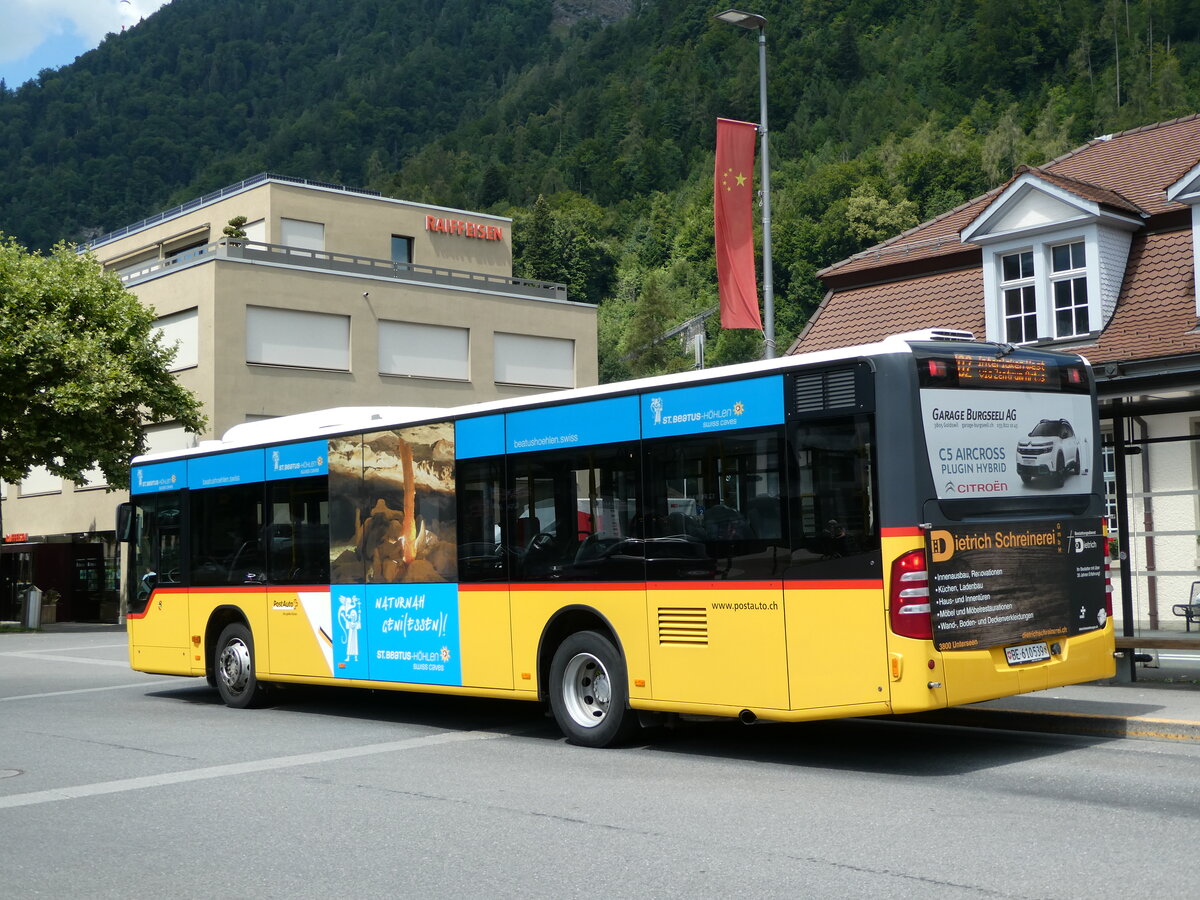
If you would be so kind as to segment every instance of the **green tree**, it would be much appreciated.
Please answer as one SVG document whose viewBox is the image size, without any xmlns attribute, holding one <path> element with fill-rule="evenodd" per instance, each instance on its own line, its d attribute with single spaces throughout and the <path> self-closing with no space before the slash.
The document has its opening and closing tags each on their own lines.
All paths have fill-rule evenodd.
<svg viewBox="0 0 1200 900">
<path fill-rule="evenodd" d="M 147 450 L 143 425 L 172 421 L 195 433 L 207 425 L 198 399 L 174 380 L 168 368 L 176 350 L 165 345 L 154 329 L 154 314 L 124 289 L 114 273 L 105 273 L 94 257 L 61 244 L 45 255 L 28 251 L 11 238 L 0 236 L 0 479 L 16 484 L 37 465 L 72 481 L 80 481 L 89 469 L 100 468 L 111 490 L 128 486 L 130 458 Z"/>
</svg>

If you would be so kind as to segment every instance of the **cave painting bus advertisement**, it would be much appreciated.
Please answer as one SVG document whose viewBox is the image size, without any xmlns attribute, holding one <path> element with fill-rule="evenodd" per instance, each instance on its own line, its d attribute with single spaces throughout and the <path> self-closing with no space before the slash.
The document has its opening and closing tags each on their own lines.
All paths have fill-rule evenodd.
<svg viewBox="0 0 1200 900">
<path fill-rule="evenodd" d="M 939 499 L 1046 495 L 1054 492 L 1087 493 L 1096 442 L 1090 399 L 1087 395 L 1021 391 L 967 391 L 951 389 L 925 389 L 920 393 L 929 461 Z"/>
<path fill-rule="evenodd" d="M 934 642 L 939 650 L 974 649 L 1005 646 L 1009 664 L 1049 660 L 1055 641 L 1103 628 L 1107 620 L 1104 545 L 1100 519 L 1068 518 L 1036 523 L 970 525 L 962 524 L 932 530 L 929 535 L 930 587 Z M 1038 572 L 1037 590 L 1031 590 L 1029 574 Z"/>
</svg>

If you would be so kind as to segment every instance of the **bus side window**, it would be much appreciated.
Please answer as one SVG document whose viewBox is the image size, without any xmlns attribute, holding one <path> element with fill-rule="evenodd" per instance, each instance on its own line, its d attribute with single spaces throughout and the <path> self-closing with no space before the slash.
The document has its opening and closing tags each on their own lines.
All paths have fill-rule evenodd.
<svg viewBox="0 0 1200 900">
<path fill-rule="evenodd" d="M 457 516 L 458 532 L 457 539 L 459 580 L 463 583 L 502 582 L 508 579 L 507 555 L 503 552 L 503 521 L 504 513 L 502 475 L 502 461 L 498 459 L 472 459 L 459 462 L 456 476 L 458 512 Z"/>
<path fill-rule="evenodd" d="M 246 583 L 259 583 L 265 580 L 265 563 L 261 541 L 264 522 L 263 484 L 256 483 L 204 489 L 190 492 L 191 554 L 191 585 L 197 586 L 239 585 Z"/>
<path fill-rule="evenodd" d="M 877 552 L 880 547 L 879 531 L 875 516 L 874 450 L 869 419 L 863 417 L 798 424 L 790 431 L 791 455 L 791 517 L 795 531 L 791 564 L 814 569 L 810 573 L 800 569 L 790 573 L 794 577 L 821 577 L 830 566 L 855 566 L 854 558 L 861 560 L 861 554 Z"/>
<path fill-rule="evenodd" d="M 786 563 L 787 533 L 783 502 L 784 492 L 779 429 L 687 436 L 657 441 L 647 447 L 647 488 L 646 539 L 649 579 L 776 578 Z"/>
<path fill-rule="evenodd" d="M 325 475 L 272 482 L 269 487 L 270 524 L 266 525 L 263 543 L 266 552 L 268 581 L 273 584 L 293 584 L 320 585 L 329 583 L 329 512 L 328 479 Z"/>
</svg>

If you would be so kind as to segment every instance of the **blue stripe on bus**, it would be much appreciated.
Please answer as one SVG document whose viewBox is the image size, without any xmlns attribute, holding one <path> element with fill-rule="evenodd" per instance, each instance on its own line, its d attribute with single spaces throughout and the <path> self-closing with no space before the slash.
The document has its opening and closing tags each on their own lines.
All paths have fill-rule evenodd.
<svg viewBox="0 0 1200 900">
<path fill-rule="evenodd" d="M 502 455 L 504 451 L 504 414 L 460 420 L 455 423 L 455 451 L 457 459 L 466 459 Z"/>
<path fill-rule="evenodd" d="M 773 425 L 784 422 L 783 376 L 770 376 L 762 378 L 720 383 L 649 393 L 641 396 L 642 432 L 644 439 Z"/>
<path fill-rule="evenodd" d="M 186 483 L 187 460 L 174 461 L 137 466 L 132 470 L 130 491 L 132 495 L 158 493 L 183 489 Z"/>
<path fill-rule="evenodd" d="M 510 454 L 638 440 L 640 435 L 637 399 L 634 395 L 509 413 L 506 420 L 506 449 Z"/>
<path fill-rule="evenodd" d="M 209 456 L 198 456 L 188 460 L 187 473 L 187 485 L 190 490 L 249 483 L 262 482 L 265 478 L 265 453 L 263 449 L 259 449 Z"/>
<path fill-rule="evenodd" d="M 270 448 L 266 452 L 266 479 L 269 481 L 328 474 L 328 440 L 316 440 Z"/>
</svg>

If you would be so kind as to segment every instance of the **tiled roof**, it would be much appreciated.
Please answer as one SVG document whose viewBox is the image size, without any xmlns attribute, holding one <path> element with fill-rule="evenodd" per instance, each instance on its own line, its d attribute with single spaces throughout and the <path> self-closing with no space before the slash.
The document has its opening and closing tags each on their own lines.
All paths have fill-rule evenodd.
<svg viewBox="0 0 1200 900">
<path fill-rule="evenodd" d="M 984 319 L 982 268 L 978 267 L 940 272 L 912 279 L 849 289 L 828 295 L 797 341 L 805 352 L 827 349 L 880 340 L 890 335 L 927 328 L 940 327 L 971 331 L 979 338 L 984 334 Z"/>
<path fill-rule="evenodd" d="M 1193 283 L 1192 242 L 1190 229 L 1135 236 L 1128 263 L 1126 279 L 1114 314 L 1093 348 L 1079 348 L 1094 363 L 1144 358 L 1166 357 L 1200 352 L 1200 334 L 1195 333 L 1197 318 Z"/>
<path fill-rule="evenodd" d="M 1013 180 L 945 214 L 818 273 L 832 288 L 790 352 L 818 350 L 881 339 L 887 335 L 930 327 L 958 328 L 984 335 L 984 297 L 980 248 L 960 241 L 958 236 Z M 1088 346 L 1071 345 L 1096 363 L 1200 353 L 1194 285 L 1192 234 L 1181 216 L 1149 221 L 1150 231 L 1135 232 L 1117 308 L 1102 334 Z M 1017 170 L 1014 180 L 1026 171 L 1086 199 L 1129 213 L 1153 216 L 1163 213 L 1184 213 L 1185 206 L 1167 203 L 1164 191 L 1200 161 L 1200 114 L 1095 140 L 1037 169 Z"/>
<path fill-rule="evenodd" d="M 1015 177 L 1028 173 L 1059 187 L 1083 199 L 1126 212 L 1142 215 L 1146 212 L 1128 200 L 1117 191 L 1109 190 L 1062 174 L 1048 169 L 1028 166 L 1021 166 L 1017 169 Z"/>
<path fill-rule="evenodd" d="M 1200 158 L 1200 114 L 1099 138 L 1032 171 L 1080 196 L 1118 208 L 1152 215 L 1182 207 L 1166 202 L 1165 189 L 1189 171 Z M 915 228 L 822 270 L 818 275 L 840 277 L 894 263 L 937 257 L 975 246 L 959 242 L 957 234 L 980 214 L 989 203 L 1009 185 L 1011 181 Z"/>
</svg>

